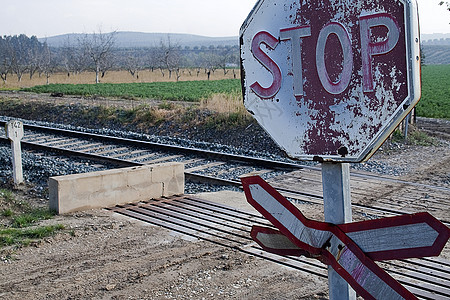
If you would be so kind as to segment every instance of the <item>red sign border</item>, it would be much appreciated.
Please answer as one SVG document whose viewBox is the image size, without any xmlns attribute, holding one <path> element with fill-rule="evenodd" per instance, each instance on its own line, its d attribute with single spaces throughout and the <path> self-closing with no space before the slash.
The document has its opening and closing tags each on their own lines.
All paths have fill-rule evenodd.
<svg viewBox="0 0 450 300">
<path fill-rule="evenodd" d="M 282 249 L 270 248 L 265 245 L 258 239 L 257 235 L 260 233 L 272 235 L 275 235 L 282 234 L 279 230 L 271 228 L 260 226 L 256 225 L 252 226 L 251 234 L 250 234 L 253 240 L 259 244 L 265 251 L 276 254 L 284 256 L 302 256 L 311 257 L 310 253 L 308 251 L 300 249 L 301 248 L 295 249 Z"/>
<path fill-rule="evenodd" d="M 425 223 L 438 232 L 438 237 L 432 246 L 412 248 L 408 249 L 382 251 L 366 253 L 366 255 L 372 259 L 377 261 L 388 260 L 426 257 L 439 255 L 450 237 L 450 229 L 427 212 L 420 212 L 422 213 L 408 214 L 397 216 L 351 223 L 343 224 L 338 225 L 343 232 L 348 233 L 359 231 L 393 227 L 416 224 L 421 223 Z"/>
</svg>

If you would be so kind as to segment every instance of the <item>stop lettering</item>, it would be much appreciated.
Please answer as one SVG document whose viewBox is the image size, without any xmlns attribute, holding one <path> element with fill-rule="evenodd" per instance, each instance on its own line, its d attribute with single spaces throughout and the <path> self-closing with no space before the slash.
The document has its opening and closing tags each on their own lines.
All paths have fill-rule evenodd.
<svg viewBox="0 0 450 300">
<path fill-rule="evenodd" d="M 350 83 L 353 66 L 353 53 L 349 33 L 342 24 L 335 22 L 330 22 L 321 29 L 316 44 L 316 59 L 315 59 L 318 76 L 322 86 L 328 93 L 335 94 L 340 94 L 346 90 Z M 253 83 L 250 87 L 255 94 L 264 99 L 271 98 L 275 96 L 281 87 L 282 77 L 281 71 L 278 65 L 266 54 L 261 49 L 261 45 L 264 44 L 273 50 L 279 43 L 279 41 L 291 41 L 292 45 L 292 65 L 294 81 L 294 96 L 303 96 L 303 80 L 302 57 L 301 58 L 302 46 L 301 39 L 306 38 L 311 36 L 311 26 L 300 26 L 280 30 L 280 35 L 278 39 L 265 31 L 258 32 L 253 39 L 251 51 L 254 56 L 273 76 L 273 81 L 269 88 L 262 87 L 258 82 Z M 374 89 L 373 70 L 372 60 L 373 56 L 385 54 L 391 51 L 397 44 L 399 36 L 400 30 L 394 18 L 387 14 L 376 14 L 360 17 L 361 54 L 363 73 L 363 92 L 372 92 Z M 334 63 L 342 63 L 343 67 L 340 77 L 337 81 L 332 81 L 326 68 L 325 59 L 325 50 L 327 41 L 332 34 L 336 36 L 342 50 L 342 62 L 331 62 Z M 387 34 L 384 40 L 372 42 L 373 39 L 371 29 L 380 26 L 387 28 Z"/>
<path fill-rule="evenodd" d="M 260 0 L 242 26 L 240 37 L 244 104 L 260 124 L 289 156 L 304 160 L 361 162 L 367 160 L 395 127 L 409 112 L 420 98 L 420 62 L 417 13 L 415 2 L 398 0 L 382 1 L 321 1 L 317 3 L 312 1 L 274 0 Z"/>
</svg>

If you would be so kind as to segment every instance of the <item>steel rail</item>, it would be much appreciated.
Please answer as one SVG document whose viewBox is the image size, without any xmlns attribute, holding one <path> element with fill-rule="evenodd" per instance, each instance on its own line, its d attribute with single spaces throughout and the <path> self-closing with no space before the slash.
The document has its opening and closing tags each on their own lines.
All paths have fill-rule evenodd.
<svg viewBox="0 0 450 300">
<path fill-rule="evenodd" d="M 60 154 L 60 155 L 72 157 L 77 157 L 102 163 L 107 163 L 114 164 L 121 167 L 143 166 L 147 163 L 136 162 L 131 160 L 116 158 L 79 151 L 62 148 L 54 146 L 46 146 L 41 144 L 30 142 L 22 141 L 21 143 L 23 148 L 26 149 L 40 151 L 46 151 Z M 230 180 L 224 179 L 206 175 L 197 174 L 190 172 L 185 172 L 185 177 L 187 181 L 195 183 L 206 183 L 219 185 L 240 187 L 240 181 Z M 4 137 L 0 137 L 0 142 L 7 143 L 8 139 Z"/>
</svg>

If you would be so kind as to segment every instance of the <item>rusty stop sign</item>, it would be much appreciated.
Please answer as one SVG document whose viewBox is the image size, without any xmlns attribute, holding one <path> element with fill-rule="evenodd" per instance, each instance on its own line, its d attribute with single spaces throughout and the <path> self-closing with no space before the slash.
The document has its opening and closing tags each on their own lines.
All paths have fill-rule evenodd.
<svg viewBox="0 0 450 300">
<path fill-rule="evenodd" d="M 277 143 L 290 157 L 303 160 L 347 162 L 361 162 L 369 159 L 389 135 L 417 103 L 420 97 L 420 56 L 416 0 L 326 0 L 322 1 L 296 0 L 259 0 L 241 28 L 240 39 L 243 95 L 246 108 Z"/>
</svg>

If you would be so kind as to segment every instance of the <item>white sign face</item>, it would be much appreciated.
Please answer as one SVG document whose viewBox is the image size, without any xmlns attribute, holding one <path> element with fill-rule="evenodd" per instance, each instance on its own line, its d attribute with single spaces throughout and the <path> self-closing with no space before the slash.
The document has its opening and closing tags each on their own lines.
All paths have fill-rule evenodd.
<svg viewBox="0 0 450 300">
<path fill-rule="evenodd" d="M 340 1 L 260 0 L 242 26 L 240 35 L 242 79 L 245 106 L 258 122 L 290 157 L 305 160 L 349 162 L 360 162 L 368 159 L 417 103 L 420 97 L 420 59 L 417 8 L 415 0 L 374 0 Z"/>
<path fill-rule="evenodd" d="M 23 123 L 20 121 L 15 120 L 13 121 L 8 121 L 5 127 L 7 137 L 12 141 L 20 141 L 23 137 L 24 136 L 24 132 Z"/>
<path fill-rule="evenodd" d="M 12 159 L 13 167 L 13 171 L 14 183 L 17 185 L 23 183 L 23 172 L 22 167 L 21 148 L 21 144 L 20 142 L 24 135 L 24 129 L 22 121 L 13 120 L 6 123 L 5 128 L 6 135 L 11 141 L 11 147 L 13 155 Z"/>
</svg>

